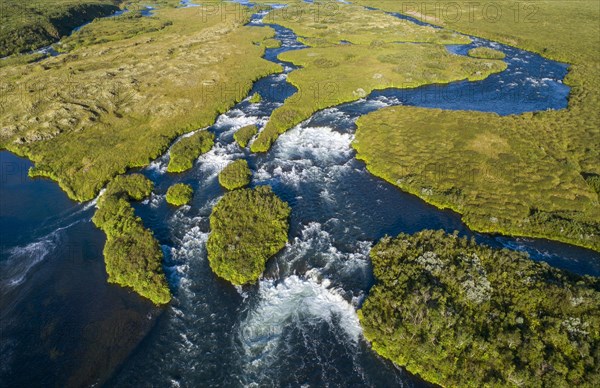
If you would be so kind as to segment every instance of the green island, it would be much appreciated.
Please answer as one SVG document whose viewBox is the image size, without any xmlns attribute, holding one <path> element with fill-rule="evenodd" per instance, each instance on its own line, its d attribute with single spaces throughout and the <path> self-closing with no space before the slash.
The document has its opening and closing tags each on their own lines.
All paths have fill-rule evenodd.
<svg viewBox="0 0 600 388">
<path fill-rule="evenodd" d="M 256 92 L 249 98 L 249 102 L 253 104 L 254 104 L 258 103 L 262 101 L 262 99 L 261 95 L 257 92 Z"/>
<path fill-rule="evenodd" d="M 286 52 L 278 58 L 302 67 L 289 73 L 288 81 L 298 89 L 297 93 L 287 99 L 281 107 L 275 109 L 266 125 L 251 146 L 251 152 L 267 152 L 280 134 L 307 119 L 317 111 L 344 103 L 358 100 L 365 97 L 374 90 L 390 88 L 415 88 L 424 85 L 446 83 L 466 79 L 473 81 L 483 79 L 492 74 L 506 70 L 504 61 L 472 58 L 450 54 L 444 45 L 451 42 L 464 43 L 467 38 L 448 31 L 419 26 L 378 11 L 366 11 L 363 7 L 340 4 L 329 12 L 324 6 L 319 8 L 319 20 L 323 20 L 326 28 L 314 23 L 311 8 L 319 5 L 297 4 L 298 9 L 306 11 L 295 18 L 287 17 L 285 9 L 272 11 L 268 16 L 278 23 L 312 39 L 304 42 L 314 47 Z M 349 41 L 355 44 L 340 44 L 339 41 Z M 386 34 L 389 30 L 397 31 L 393 34 Z M 328 17 L 334 18 L 327 24 Z"/>
<path fill-rule="evenodd" d="M 251 171 L 246 160 L 244 159 L 240 159 L 233 162 L 228 165 L 219 173 L 218 178 L 220 185 L 229 190 L 233 190 L 247 186 L 250 182 L 252 175 Z"/>
<path fill-rule="evenodd" d="M 239 16 L 222 20 L 221 15 L 195 7 L 182 9 L 162 8 L 155 10 L 152 17 L 145 17 L 131 21 L 106 19 L 98 20 L 85 26 L 65 42 L 75 48 L 61 55 L 28 64 L 26 59 L 17 61 L 20 65 L 0 67 L 0 149 L 6 149 L 35 162 L 29 175 L 48 177 L 56 181 L 70 197 L 79 201 L 91 200 L 115 176 L 131 168 L 146 166 L 154 159 L 165 152 L 176 137 L 192 130 L 210 126 L 218 115 L 246 97 L 254 81 L 264 76 L 281 71 L 281 67 L 262 58 L 265 48 L 261 43 L 275 35 L 273 29 L 244 26 L 252 12 L 244 7 Z"/>
<path fill-rule="evenodd" d="M 189 204 L 193 196 L 193 190 L 191 186 L 183 183 L 179 183 L 172 186 L 167 190 L 166 197 L 166 201 L 170 204 L 176 206 L 181 206 Z"/>
<path fill-rule="evenodd" d="M 505 54 L 501 51 L 486 47 L 476 47 L 468 51 L 468 55 L 475 58 L 486 59 L 505 59 Z"/>
<path fill-rule="evenodd" d="M 97 210 L 92 219 L 95 225 L 105 232 L 107 238 L 103 253 L 109 282 L 132 288 L 137 293 L 158 305 L 166 304 L 170 301 L 171 295 L 162 266 L 163 253 L 158 242 L 150 231 L 144 227 L 141 218 L 137 217 L 130 203 L 131 200 L 139 201 L 148 196 L 153 188 L 153 183 L 141 174 L 120 175 L 113 179 L 99 199 L 97 205 Z"/>
<path fill-rule="evenodd" d="M 493 23 L 482 16 L 481 7 L 472 12 L 475 18 L 471 23 L 466 15 L 456 22 L 428 17 L 411 11 L 406 13 L 430 22 L 539 53 L 549 58 L 571 64 L 565 82 L 571 89 L 568 109 L 506 116 L 489 113 L 432 110 L 407 107 L 387 108 L 363 117 L 359 120 L 354 146 L 360 159 L 365 161 L 370 172 L 437 206 L 452 209 L 462 214 L 469 227 L 476 231 L 545 238 L 583 246 L 600 252 L 600 207 L 598 203 L 598 177 L 600 173 L 600 148 L 592 146 L 600 137 L 600 117 L 597 113 L 600 91 L 596 50 L 600 41 L 597 22 L 600 12 L 590 1 L 557 2 L 540 0 L 536 17 L 548 24 L 542 29 L 538 23 L 515 22 L 510 16 Z M 393 11 L 402 11 L 401 5 L 391 1 L 365 0 L 358 3 Z M 577 20 L 578 34 L 570 34 L 573 20 Z M 500 1 L 502 5 L 510 6 L 508 1 Z"/>
<path fill-rule="evenodd" d="M 234 136 L 235 141 L 237 142 L 240 147 L 245 148 L 253 137 L 258 133 L 258 128 L 254 125 L 248 125 L 237 130 Z"/>
<path fill-rule="evenodd" d="M 600 385 L 600 353 L 600 283 L 597 278 L 579 276 L 553 268 L 542 262 L 534 262 L 525 254 L 507 250 L 496 250 L 442 231 L 423 231 L 411 236 L 402 234 L 395 238 L 385 238 L 370 250 L 376 282 L 358 313 L 365 337 L 377 353 L 430 382 L 444 386 L 525 386 L 529 387 L 596 386 Z"/>
<path fill-rule="evenodd" d="M 215 274 L 235 285 L 241 285 L 255 283 L 264 271 L 268 259 L 280 251 L 285 245 L 288 240 L 289 218 L 291 210 L 288 204 L 280 199 L 274 194 L 269 186 L 261 186 L 253 189 L 241 189 L 227 192 L 214 208 L 210 217 L 210 224 L 211 232 L 207 242 L 208 259 L 211 268 Z"/>
<path fill-rule="evenodd" d="M 192 135 L 183 138 L 173 145 L 169 153 L 170 158 L 167 168 L 167 172 L 178 173 L 186 171 L 192 168 L 195 160 L 201 155 L 209 151 L 214 145 L 214 134 L 206 130 L 200 130 Z"/>
</svg>

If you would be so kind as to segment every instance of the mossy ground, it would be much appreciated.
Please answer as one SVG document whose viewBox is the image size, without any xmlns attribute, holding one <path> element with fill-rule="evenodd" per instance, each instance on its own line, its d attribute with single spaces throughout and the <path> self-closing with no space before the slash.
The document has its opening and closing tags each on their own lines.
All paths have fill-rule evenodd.
<svg viewBox="0 0 600 388">
<path fill-rule="evenodd" d="M 208 258 L 210 266 L 216 275 L 236 285 L 240 285 L 254 283 L 258 280 L 265 268 L 267 260 L 281 250 L 285 245 L 288 239 L 289 217 L 291 210 L 288 204 L 277 197 L 267 185 L 251 189 L 241 189 L 228 192 L 224 196 L 214 208 L 210 218 L 211 233 L 207 243 Z"/>
<path fill-rule="evenodd" d="M 411 236 L 403 234 L 394 239 L 385 238 L 370 251 L 376 282 L 358 313 L 364 335 L 376 352 L 428 381 L 444 386 L 480 387 L 485 386 L 598 386 L 600 381 L 598 348 L 600 344 L 600 284 L 596 278 L 579 276 L 555 269 L 545 263 L 531 261 L 527 255 L 509 250 L 495 250 L 440 231 L 424 231 Z"/>
<path fill-rule="evenodd" d="M 105 232 L 107 240 L 103 251 L 109 282 L 131 288 L 140 295 L 149 299 L 157 305 L 168 303 L 172 297 L 162 268 L 163 254 L 158 242 L 150 231 L 144 227 L 141 219 L 135 215 L 134 209 L 128 201 L 133 200 L 141 200 L 149 195 L 153 188 L 152 182 L 139 173 L 125 176 L 118 176 L 110 183 L 98 202 L 98 208 L 92 219 L 95 225 Z"/>
<path fill-rule="evenodd" d="M 468 51 L 468 55 L 475 58 L 486 59 L 504 59 L 505 55 L 503 52 L 493 49 L 485 47 L 476 47 Z"/>
<path fill-rule="evenodd" d="M 172 186 L 167 190 L 166 197 L 166 201 L 170 204 L 176 206 L 180 206 L 189 204 L 193 196 L 193 190 L 191 186 L 183 183 L 179 183 Z"/>
<path fill-rule="evenodd" d="M 195 7 L 183 9 L 158 9 L 153 17 L 140 23 L 171 24 L 158 30 L 126 35 L 112 41 L 113 34 L 122 35 L 117 23 L 108 19 L 92 23 L 74 35 L 70 42 L 77 41 L 76 48 L 68 53 L 36 63 L 0 68 L 0 146 L 32 160 L 35 164 L 30 175 L 49 177 L 57 181 L 70 197 L 82 201 L 92 199 L 111 178 L 131 168 L 144 166 L 166 151 L 173 139 L 186 132 L 211 125 L 218 115 L 246 97 L 254 80 L 281 70 L 279 66 L 262 58 L 265 48 L 259 43 L 274 36 L 271 28 L 247 27 L 243 25 L 248 19 L 250 11 L 225 20 L 219 15 Z M 100 44 L 102 34 L 109 41 Z"/>
<path fill-rule="evenodd" d="M 247 161 L 243 159 L 239 159 L 231 163 L 224 168 L 219 174 L 218 178 L 220 185 L 229 190 L 233 190 L 247 186 L 250 182 L 252 174 L 251 170 L 249 168 Z"/>
</svg>

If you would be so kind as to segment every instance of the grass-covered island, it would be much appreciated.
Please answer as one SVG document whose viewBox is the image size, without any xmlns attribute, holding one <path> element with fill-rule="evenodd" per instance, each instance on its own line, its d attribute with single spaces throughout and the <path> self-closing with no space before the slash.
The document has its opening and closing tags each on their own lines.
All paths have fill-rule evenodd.
<svg viewBox="0 0 600 388">
<path fill-rule="evenodd" d="M 200 130 L 192 135 L 183 138 L 173 145 L 169 153 L 170 157 L 169 163 L 166 171 L 176 173 L 183 172 L 192 168 L 195 160 L 201 155 L 209 151 L 214 146 L 214 134 L 206 130 Z"/>
<path fill-rule="evenodd" d="M 254 125 L 249 125 L 238 129 L 234 135 L 234 138 L 240 147 L 245 148 L 253 137 L 258 133 L 258 128 Z"/>
<path fill-rule="evenodd" d="M 445 386 L 516 386 L 533 387 L 600 386 L 600 283 L 597 278 L 577 276 L 531 260 L 524 254 L 506 250 L 495 250 L 441 231 L 424 231 L 411 236 L 402 234 L 395 238 L 385 238 L 372 249 L 371 256 L 376 283 L 359 312 L 359 317 L 365 335 L 376 352 L 428 381 Z"/>
<path fill-rule="evenodd" d="M 501 51 L 486 47 L 476 47 L 468 51 L 468 55 L 475 58 L 486 59 L 505 59 L 505 54 Z"/>
<path fill-rule="evenodd" d="M 98 201 L 97 210 L 92 219 L 95 225 L 105 232 L 107 240 L 103 251 L 109 282 L 131 288 L 140 295 L 149 299 L 157 305 L 168 303 L 172 297 L 162 267 L 163 254 L 159 245 L 152 232 L 145 228 L 140 218 L 136 216 L 129 200 L 140 200 L 150 195 L 153 188 L 153 183 L 140 174 L 118 176 L 110 183 Z"/>
<path fill-rule="evenodd" d="M 172 186 L 167 190 L 166 197 L 166 201 L 170 204 L 175 206 L 179 206 L 186 205 L 190 202 L 193 196 L 193 190 L 191 186 L 183 183 L 179 183 Z"/>
<path fill-rule="evenodd" d="M 251 178 L 252 174 L 250 169 L 246 160 L 240 159 L 231 163 L 224 168 L 219 174 L 218 178 L 220 185 L 229 190 L 233 190 L 244 187 L 250 183 Z"/>
<path fill-rule="evenodd" d="M 227 192 L 214 208 L 210 218 L 211 233 L 207 243 L 208 258 L 210 266 L 216 275 L 236 285 L 242 285 L 256 282 L 264 270 L 267 260 L 283 248 L 288 240 L 289 218 L 291 210 L 288 204 L 280 199 L 274 194 L 269 186 L 262 186 L 252 189 L 243 189 Z"/>
</svg>

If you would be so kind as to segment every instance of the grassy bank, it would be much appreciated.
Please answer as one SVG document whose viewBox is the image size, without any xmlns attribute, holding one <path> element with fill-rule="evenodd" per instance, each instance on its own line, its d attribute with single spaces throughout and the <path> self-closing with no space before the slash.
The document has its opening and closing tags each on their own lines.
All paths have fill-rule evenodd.
<svg viewBox="0 0 600 388">
<path fill-rule="evenodd" d="M 548 135 L 544 132 L 523 131 L 523 127 L 534 115 L 502 117 L 478 112 L 446 112 L 435 109 L 392 107 L 361 117 L 357 122 L 358 128 L 353 146 L 357 151 L 357 158 L 365 161 L 371 173 L 439 207 L 452 209 L 462 214 L 464 222 L 472 229 L 477 231 L 548 238 L 600 250 L 600 210 L 597 193 L 585 180 L 575 166 L 564 162 L 569 155 L 546 144 L 543 140 Z"/>
<path fill-rule="evenodd" d="M 291 209 L 288 204 L 279 199 L 268 186 L 262 186 L 254 189 L 241 189 L 229 192 L 224 196 L 214 208 L 210 218 L 211 233 L 207 243 L 208 259 L 211 267 L 216 275 L 236 285 L 250 284 L 256 282 L 264 270 L 267 260 L 283 248 L 288 240 L 289 218 Z"/>
<path fill-rule="evenodd" d="M 600 382 L 599 364 L 600 328 L 600 284 L 596 278 L 576 276 L 530 260 L 525 254 L 507 250 L 494 250 L 440 231 L 424 231 L 411 236 L 402 234 L 395 239 L 385 238 L 372 249 L 371 257 L 377 282 L 358 313 L 364 335 L 376 352 L 428 381 L 444 386 L 478 387 L 483 386 L 597 386 Z"/>
<path fill-rule="evenodd" d="M 140 174 L 116 177 L 107 187 L 105 192 L 98 201 L 97 210 L 92 219 L 95 225 L 105 232 L 107 240 L 103 251 L 109 282 L 132 288 L 137 293 L 158 305 L 168 303 L 172 297 L 162 268 L 163 254 L 158 242 L 150 231 L 144 227 L 140 218 L 136 216 L 133 208 L 130 204 L 129 200 L 140 200 L 150 195 L 153 188 L 152 182 Z"/>
<path fill-rule="evenodd" d="M 249 15 L 222 20 L 221 15 L 196 8 L 157 10 L 151 23 L 159 22 L 163 29 L 123 35 L 120 39 L 101 43 L 97 40 L 107 31 L 106 24 L 114 21 L 100 21 L 92 23 L 79 32 L 85 35 L 84 43 L 68 53 L 36 63 L 17 66 L 5 66 L 0 69 L 0 146 L 32 160 L 35 164 L 30 175 L 48 177 L 57 181 L 71 198 L 82 201 L 92 199 L 111 178 L 131 168 L 144 166 L 166 151 L 173 139 L 186 132 L 211 125 L 216 117 L 247 96 L 254 80 L 281 70 L 279 66 L 261 58 L 265 49 L 260 43 L 275 34 L 270 28 L 243 27 Z M 110 27 L 114 33 L 120 33 L 117 28 Z M 77 32 L 71 41 L 78 41 Z M 125 30 L 129 22 L 123 21 Z"/>
<path fill-rule="evenodd" d="M 366 160 L 369 171 L 437 206 L 451 208 L 463 214 L 465 220 L 473 230 L 553 239 L 600 250 L 600 210 L 593 177 L 600 175 L 600 148 L 591 145 L 600 143 L 599 88 L 597 47 L 600 43 L 599 10 L 591 1 L 557 2 L 537 1 L 537 23 L 516 23 L 509 16 L 494 24 L 482 17 L 475 17 L 471 23 L 468 17 L 453 23 L 443 19 L 437 20 L 440 24 L 468 33 L 488 38 L 540 53 L 547 57 L 572 64 L 565 82 L 572 87 L 568 109 L 510 116 L 482 113 L 429 110 L 405 107 L 389 108 L 360 119 L 355 144 L 360 159 Z M 379 6 L 398 11 L 399 4 L 383 1 L 364 1 L 373 6 Z M 570 33 L 573 20 L 577 20 L 578 34 Z M 508 2 L 498 2 L 508 7 Z"/>
</svg>

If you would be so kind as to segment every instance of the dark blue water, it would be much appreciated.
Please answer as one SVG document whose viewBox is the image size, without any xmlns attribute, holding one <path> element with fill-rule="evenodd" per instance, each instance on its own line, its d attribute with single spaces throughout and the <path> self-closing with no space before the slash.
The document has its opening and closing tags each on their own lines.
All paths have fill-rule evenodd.
<svg viewBox="0 0 600 388">
<path fill-rule="evenodd" d="M 490 45 L 507 53 L 508 70 L 494 79 L 474 83 L 460 82 L 448 85 L 456 93 L 473 88 L 484 97 L 445 102 L 420 96 L 425 89 L 377 92 L 360 101 L 325 110 L 280 137 L 268 155 L 253 155 L 233 142 L 235 130 L 250 123 L 263 127 L 272 111 L 297 90 L 285 81 L 294 65 L 276 60 L 280 52 L 303 47 L 290 30 L 272 25 L 284 47 L 266 50 L 265 58 L 282 64 L 286 72 L 258 80 L 249 95 L 259 92 L 264 99 L 256 105 L 245 100 L 221 117 L 208 129 L 216 134 L 216 147 L 199 159 L 192 170 L 182 174 L 167 174 L 168 153 L 141 171 L 157 184 L 151 198 L 134 206 L 146 225 L 153 230 L 165 252 L 165 269 L 175 298 L 157 319 L 158 311 L 131 292 L 106 283 L 101 252 L 104 236 L 90 223 L 94 206 L 71 203 L 53 182 L 24 177 L 29 163 L 8 153 L 1 153 L 3 170 L 1 190 L 2 274 L 0 281 L 2 385 L 79 385 L 109 378 L 108 386 L 299 386 L 424 386 L 423 382 L 375 355 L 362 338 L 356 312 L 373 282 L 368 250 L 382 236 L 433 228 L 473 235 L 455 213 L 437 209 L 369 174 L 350 146 L 358 116 L 387 106 L 401 104 L 495 111 L 502 114 L 519 113 L 525 110 L 562 109 L 567 102 L 560 82 L 567 68 L 532 54 L 476 39 L 472 45 Z M 223 194 L 216 176 L 229 162 L 241 158 L 247 159 L 254 173 L 252 186 L 268 184 L 292 207 L 290 242 L 269 264 L 263 279 L 254 287 L 235 288 L 214 276 L 207 263 L 205 249 L 211 209 Z M 591 251 L 550 241 L 476 235 L 479 242 L 529 251 L 533 258 L 579 273 L 600 275 L 600 255 Z M 191 183 L 195 191 L 192 205 L 176 209 L 165 203 L 164 196 L 169 186 L 177 182 Z M 518 99 L 506 98 L 505 87 L 529 96 L 531 91 L 542 98 L 529 104 Z M 490 88 L 501 88 L 494 104 L 487 100 Z M 261 14 L 254 17 L 251 25 L 261 25 Z M 468 47 L 449 47 L 461 55 Z"/>
</svg>

